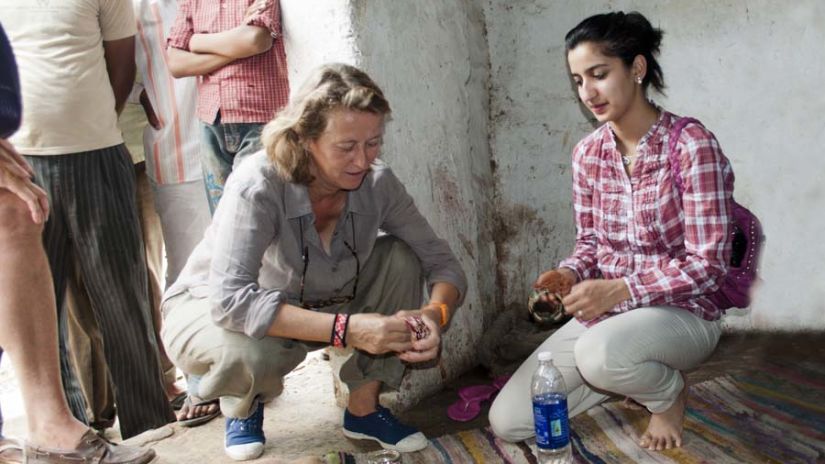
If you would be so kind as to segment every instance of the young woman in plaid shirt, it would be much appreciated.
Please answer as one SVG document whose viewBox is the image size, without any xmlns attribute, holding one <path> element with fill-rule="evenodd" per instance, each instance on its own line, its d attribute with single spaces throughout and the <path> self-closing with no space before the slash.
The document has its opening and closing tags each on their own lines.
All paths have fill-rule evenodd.
<svg viewBox="0 0 825 464">
<path fill-rule="evenodd" d="M 672 179 L 667 150 L 668 134 L 677 117 L 655 106 L 646 95 L 650 86 L 660 92 L 664 87 L 663 73 L 656 59 L 663 33 L 640 14 L 616 12 L 589 17 L 569 32 L 565 38 L 568 64 L 581 101 L 602 125 L 576 145 L 573 156 L 573 200 L 577 230 L 575 251 L 555 269 L 541 274 L 534 285 L 544 289 L 552 279 L 561 279 L 571 291 L 562 299 L 566 312 L 575 317 L 549 337 L 521 366 L 495 400 L 490 412 L 490 422 L 497 435 L 516 442 L 534 435 L 531 401 L 527 394 L 539 351 L 551 350 L 568 387 L 568 406 L 571 417 L 605 400 L 611 393 L 626 396 L 650 410 L 651 420 L 639 443 L 644 449 L 661 450 L 680 446 L 687 391 L 683 372 L 697 366 L 713 352 L 721 333 L 720 318 L 724 309 L 714 305 L 708 297 L 718 288 L 729 262 L 733 173 L 714 136 L 699 124 L 687 124 L 678 140 L 684 189 L 680 195 Z"/>
</svg>

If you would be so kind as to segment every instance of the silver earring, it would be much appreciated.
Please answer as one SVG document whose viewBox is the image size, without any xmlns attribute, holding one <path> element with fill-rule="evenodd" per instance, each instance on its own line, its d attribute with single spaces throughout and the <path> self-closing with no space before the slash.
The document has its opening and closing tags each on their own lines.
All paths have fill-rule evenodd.
<svg viewBox="0 0 825 464">
<path fill-rule="evenodd" d="M 640 76 L 637 76 L 636 79 L 635 78 L 637 84 L 642 84 L 643 80 L 644 79 Z"/>
</svg>

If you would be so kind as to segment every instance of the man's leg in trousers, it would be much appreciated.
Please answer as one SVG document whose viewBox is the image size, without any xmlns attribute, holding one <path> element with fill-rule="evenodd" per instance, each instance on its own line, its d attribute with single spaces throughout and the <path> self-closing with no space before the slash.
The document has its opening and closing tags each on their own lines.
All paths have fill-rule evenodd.
<svg viewBox="0 0 825 464">
<path fill-rule="evenodd" d="M 152 313 L 155 338 L 160 341 L 160 329 L 162 321 L 160 306 L 163 290 L 163 249 L 164 245 L 160 219 L 154 207 L 154 197 L 144 163 L 140 163 L 134 167 L 136 171 L 137 206 L 139 214 L 142 237 L 144 245 L 148 282 L 148 294 Z M 167 355 L 162 343 L 158 343 L 159 352 L 165 392 L 170 399 L 182 392 L 175 384 L 177 377 L 176 368 Z"/>
<path fill-rule="evenodd" d="M 175 419 L 163 390 L 158 354 L 158 347 L 154 334 L 151 311 L 148 301 L 146 267 L 136 206 L 134 167 L 124 145 L 71 155 L 69 164 L 72 189 L 65 195 L 75 201 L 74 214 L 69 218 L 75 252 L 103 337 L 106 357 L 114 386 L 122 437 L 127 438 L 149 429 L 159 427 Z"/>
<path fill-rule="evenodd" d="M 224 186 L 233 166 L 233 156 L 227 150 L 224 138 L 223 126 L 219 123 L 213 124 L 201 123 L 200 153 L 205 187 L 210 213 L 213 214 L 218 205 L 223 193 Z"/>
<path fill-rule="evenodd" d="M 111 427 L 114 423 L 116 414 L 114 400 L 114 393 L 104 353 L 103 340 L 89 300 L 88 294 L 82 281 L 79 269 L 75 268 L 73 277 L 68 280 L 66 295 L 69 354 L 87 404 L 87 414 L 92 427 L 100 430 Z"/>
<path fill-rule="evenodd" d="M 201 240 L 207 227 L 211 221 L 211 217 L 203 186 L 202 179 L 178 184 L 152 185 L 155 203 L 155 208 L 160 218 L 165 246 L 166 254 L 166 289 L 174 283 L 192 251 Z"/>
<path fill-rule="evenodd" d="M 378 238 L 369 260 L 365 264 L 360 275 L 358 293 L 352 303 L 343 306 L 343 311 L 368 312 L 390 315 L 402 310 L 419 309 L 422 302 L 423 281 L 420 261 L 408 245 L 393 236 L 384 236 Z M 342 366 L 339 374 L 341 381 L 345 383 L 351 392 L 370 381 L 377 380 L 394 389 L 399 387 L 406 367 L 394 353 L 374 355 L 356 349 L 352 356 Z"/>
<path fill-rule="evenodd" d="M 61 378 L 68 405 L 73 415 L 82 422 L 87 423 L 86 404 L 80 385 L 76 379 L 67 348 L 68 337 L 65 304 L 66 282 L 74 271 L 71 246 L 69 225 L 66 221 L 68 207 L 71 203 L 63 192 L 67 182 L 66 173 L 62 170 L 66 162 L 66 156 L 25 156 L 35 173 L 35 178 L 38 183 L 48 193 L 50 205 L 50 214 L 43 231 L 43 242 L 52 276 L 57 315 L 59 359 Z"/>
<path fill-rule="evenodd" d="M 235 123 L 224 125 L 226 144 L 227 148 L 233 156 L 233 170 L 238 167 L 242 161 L 251 155 L 261 150 L 262 146 L 260 140 L 262 131 L 264 124 L 246 123 Z"/>
</svg>

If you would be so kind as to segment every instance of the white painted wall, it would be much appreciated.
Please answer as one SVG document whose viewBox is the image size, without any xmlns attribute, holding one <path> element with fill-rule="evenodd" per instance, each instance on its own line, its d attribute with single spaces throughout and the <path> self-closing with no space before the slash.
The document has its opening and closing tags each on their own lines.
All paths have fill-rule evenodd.
<svg viewBox="0 0 825 464">
<path fill-rule="evenodd" d="M 494 252 L 491 230 L 492 177 L 487 139 L 488 61 L 481 7 L 468 0 L 344 1 L 314 0 L 282 0 L 287 56 L 294 91 L 309 70 L 326 61 L 341 61 L 356 65 L 367 72 L 382 87 L 393 109 L 393 119 L 387 127 L 383 157 L 406 186 L 422 213 L 441 237 L 447 239 L 465 269 L 470 285 L 464 305 L 455 316 L 444 342 L 441 360 L 433 367 L 413 370 L 405 378 L 405 384 L 395 400 L 400 409 L 413 404 L 426 395 L 440 388 L 442 381 L 454 378 L 475 364 L 476 346 L 483 329 L 482 311 L 494 312 Z"/>
<path fill-rule="evenodd" d="M 336 0 L 332 1 L 316 0 L 281 0 L 283 34 L 289 72 L 290 89 L 293 94 L 312 70 L 319 65 L 330 62 L 338 62 L 357 65 L 359 55 L 354 39 L 354 33 L 351 18 L 352 0 Z"/>
<path fill-rule="evenodd" d="M 825 72 L 825 4 L 817 0 L 803 0 L 779 4 L 772 1 L 681 1 L 483 0 L 487 24 L 491 69 L 491 148 L 496 165 L 500 283 L 502 306 L 523 305 L 530 284 L 540 270 L 553 266 L 572 249 L 574 229 L 570 204 L 570 153 L 575 143 L 592 129 L 577 103 L 567 76 L 563 51 L 563 37 L 568 30 L 589 15 L 610 10 L 638 10 L 665 31 L 661 60 L 668 89 L 668 99 L 655 95 L 653 99 L 674 113 L 698 117 L 716 134 L 737 175 L 735 197 L 761 217 L 767 238 L 762 267 L 763 284 L 758 290 L 750 312 L 725 319 L 732 327 L 767 329 L 825 328 L 825 280 L 822 276 L 825 242 L 818 237 L 825 229 L 823 213 L 825 158 L 821 153 L 825 101 L 821 82 Z"/>
<path fill-rule="evenodd" d="M 384 88 L 395 113 L 388 127 L 384 155 L 439 234 L 448 240 L 467 271 L 471 289 L 447 336 L 438 366 L 413 372 L 396 404 L 408 406 L 475 363 L 478 342 L 494 315 L 506 308 L 523 308 L 530 285 L 540 271 L 552 267 L 572 249 L 574 232 L 571 208 L 570 153 L 575 143 L 593 128 L 578 104 L 565 68 L 563 41 L 564 33 L 588 15 L 613 9 L 639 10 L 666 31 L 661 60 L 669 87 L 668 98 L 655 96 L 656 101 L 675 113 L 699 117 L 717 135 L 737 174 L 736 197 L 760 215 L 768 237 L 762 269 L 765 281 L 750 312 L 726 318 L 732 327 L 767 329 L 825 328 L 825 284 L 819 273 L 825 252 L 825 242 L 817 237 L 825 228 L 822 211 L 823 185 L 817 181 L 825 172 L 825 157 L 819 155 L 825 105 L 821 81 L 824 75 L 825 5 L 817 0 L 801 0 L 778 7 L 771 1 L 517 0 L 282 0 L 287 56 L 294 91 L 311 68 L 328 61 L 343 61 L 363 68 Z"/>
</svg>

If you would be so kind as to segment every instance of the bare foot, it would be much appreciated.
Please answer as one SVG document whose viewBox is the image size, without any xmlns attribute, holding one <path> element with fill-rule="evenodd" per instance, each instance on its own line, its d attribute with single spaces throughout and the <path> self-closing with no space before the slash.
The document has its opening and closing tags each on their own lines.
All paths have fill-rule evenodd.
<svg viewBox="0 0 825 464">
<path fill-rule="evenodd" d="M 684 383 L 684 387 L 671 407 L 660 413 L 656 413 L 652 414 L 647 429 L 643 434 L 640 440 L 639 445 L 644 448 L 658 451 L 681 447 L 682 443 L 682 436 L 684 417 L 684 413 L 688 395 L 686 379 L 682 376 Z"/>
<path fill-rule="evenodd" d="M 176 414 L 177 420 L 180 421 L 196 418 L 212 414 L 219 409 L 219 404 L 215 402 L 207 403 L 200 405 L 196 404 L 202 401 L 200 398 L 190 395 L 189 400 L 185 402 L 183 406 Z"/>
</svg>

